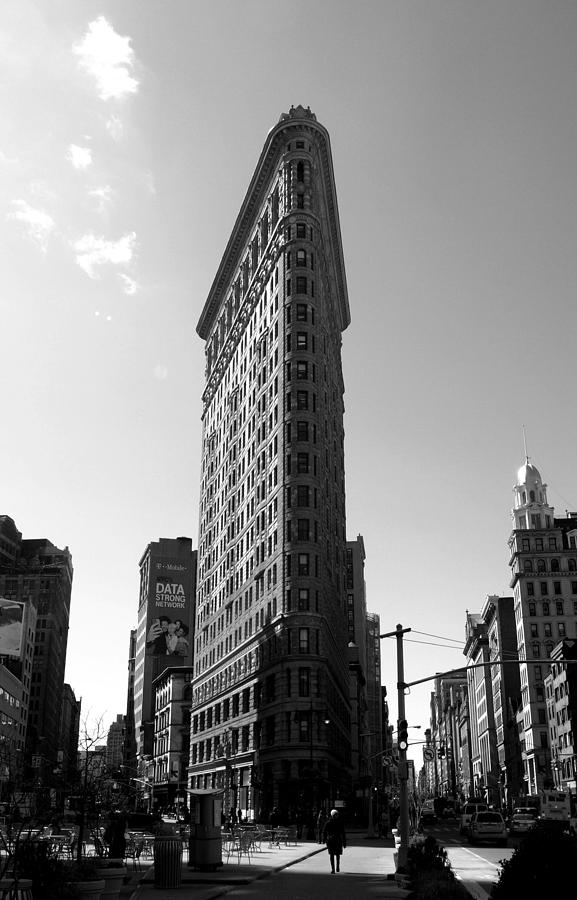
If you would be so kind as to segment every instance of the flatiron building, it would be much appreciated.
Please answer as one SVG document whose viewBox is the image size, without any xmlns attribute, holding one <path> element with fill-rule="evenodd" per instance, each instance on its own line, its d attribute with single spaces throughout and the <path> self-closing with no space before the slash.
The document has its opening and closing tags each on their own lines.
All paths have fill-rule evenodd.
<svg viewBox="0 0 577 900">
<path fill-rule="evenodd" d="M 273 807 L 292 815 L 345 800 L 350 788 L 350 715 L 347 644 L 345 480 L 341 335 L 351 321 L 329 135 L 309 108 L 292 107 L 269 132 L 198 323 L 197 332 L 205 342 L 206 382 L 203 397 L 201 484 L 189 789 L 222 789 L 225 812 L 240 808 L 249 819 L 263 818 Z"/>
</svg>

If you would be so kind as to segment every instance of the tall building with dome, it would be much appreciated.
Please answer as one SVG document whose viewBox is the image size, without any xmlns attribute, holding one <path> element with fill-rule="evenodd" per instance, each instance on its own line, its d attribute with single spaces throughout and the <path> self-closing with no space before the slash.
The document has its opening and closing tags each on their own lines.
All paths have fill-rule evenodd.
<svg viewBox="0 0 577 900">
<path fill-rule="evenodd" d="M 203 398 L 203 431 L 197 593 L 189 789 L 223 788 L 225 812 L 239 808 L 252 820 L 275 808 L 288 813 L 334 803 L 348 794 L 350 783 L 350 719 L 347 646 L 345 487 L 341 335 L 351 321 L 329 134 L 308 108 L 292 107 L 269 132 L 197 326 L 206 354 L 206 382 Z"/>
<path fill-rule="evenodd" d="M 543 483 L 540 471 L 527 459 L 518 471 L 517 482 L 514 488 L 513 529 L 509 540 L 511 576 L 510 585 L 514 592 L 514 606 L 520 667 L 520 706 L 517 718 L 521 747 L 525 793 L 530 795 L 553 785 L 552 758 L 549 739 L 545 681 L 550 669 L 548 661 L 556 645 L 567 637 L 575 638 L 577 634 L 577 512 L 566 512 L 565 518 L 556 518 L 547 498 L 547 485 Z"/>
</svg>

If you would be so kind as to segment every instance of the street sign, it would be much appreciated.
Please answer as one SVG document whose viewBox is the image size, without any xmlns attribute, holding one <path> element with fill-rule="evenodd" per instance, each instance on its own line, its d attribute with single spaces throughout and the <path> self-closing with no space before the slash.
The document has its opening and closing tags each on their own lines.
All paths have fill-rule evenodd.
<svg viewBox="0 0 577 900">
<path fill-rule="evenodd" d="M 392 762 L 392 758 L 389 756 L 384 756 L 382 760 L 382 762 L 383 766 L 387 767 L 391 766 Z"/>
<path fill-rule="evenodd" d="M 424 760 L 429 762 L 434 760 L 434 750 L 428 747 L 423 748 L 423 756 Z"/>
</svg>

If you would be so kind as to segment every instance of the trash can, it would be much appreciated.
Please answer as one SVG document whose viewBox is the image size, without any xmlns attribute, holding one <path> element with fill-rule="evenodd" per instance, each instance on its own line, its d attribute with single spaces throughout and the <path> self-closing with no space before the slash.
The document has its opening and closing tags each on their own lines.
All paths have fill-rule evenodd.
<svg viewBox="0 0 577 900">
<path fill-rule="evenodd" d="M 155 837 L 154 844 L 154 864 L 155 888 L 180 888 L 182 876 L 182 840 L 180 835 L 168 834 L 160 834 Z"/>
<path fill-rule="evenodd" d="M 191 817 L 190 828 L 188 866 L 203 871 L 214 871 L 222 865 L 222 844 L 221 823 L 223 791 L 205 790 L 200 789 L 189 793 L 189 800 Z"/>
</svg>

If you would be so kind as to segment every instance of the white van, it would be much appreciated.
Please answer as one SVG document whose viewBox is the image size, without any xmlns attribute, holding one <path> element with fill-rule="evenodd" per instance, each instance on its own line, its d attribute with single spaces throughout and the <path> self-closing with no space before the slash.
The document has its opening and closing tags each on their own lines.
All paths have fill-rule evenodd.
<svg viewBox="0 0 577 900">
<path fill-rule="evenodd" d="M 460 834 L 464 835 L 468 833 L 468 827 L 473 815 L 478 812 L 484 812 L 488 810 L 487 803 L 473 801 L 475 802 L 466 803 L 462 809 L 461 813 L 460 828 Z"/>
</svg>

